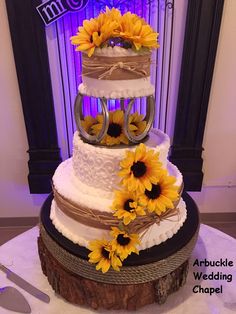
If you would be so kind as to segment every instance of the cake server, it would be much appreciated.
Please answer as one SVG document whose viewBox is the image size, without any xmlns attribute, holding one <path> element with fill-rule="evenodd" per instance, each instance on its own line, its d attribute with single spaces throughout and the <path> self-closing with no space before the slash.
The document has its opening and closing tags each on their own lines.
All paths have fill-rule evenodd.
<svg viewBox="0 0 236 314">
<path fill-rule="evenodd" d="M 28 282 L 12 271 L 6 267 L 4 265 L 0 264 L 0 270 L 1 270 L 6 273 L 7 278 L 18 286 L 26 291 L 33 296 L 46 303 L 49 303 L 50 301 L 50 297 L 46 294 L 35 287 Z"/>
<path fill-rule="evenodd" d="M 25 298 L 16 288 L 8 286 L 0 288 L 0 306 L 8 310 L 14 311 L 20 313 L 31 313 L 31 309 L 29 304 Z"/>
</svg>

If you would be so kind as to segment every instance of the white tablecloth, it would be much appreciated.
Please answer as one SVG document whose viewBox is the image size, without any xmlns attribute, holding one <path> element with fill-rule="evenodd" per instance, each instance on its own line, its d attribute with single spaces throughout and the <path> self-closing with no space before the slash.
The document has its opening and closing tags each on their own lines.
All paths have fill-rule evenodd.
<svg viewBox="0 0 236 314">
<path fill-rule="evenodd" d="M 121 311 L 107 311 L 102 309 L 97 311 L 82 307 L 77 306 L 70 304 L 54 293 L 46 278 L 42 273 L 39 259 L 37 251 L 37 244 L 38 228 L 36 227 L 24 233 L 5 244 L 0 247 L 0 262 L 49 295 L 51 299 L 50 303 L 46 304 L 35 298 L 16 286 L 8 280 L 3 272 L 0 272 L 0 287 L 7 285 L 14 286 L 21 291 L 30 304 L 33 314 L 71 314 L 112 313 L 110 314 L 133 313 L 154 314 L 158 313 L 183 314 L 193 313 L 202 314 L 216 314 L 221 313 L 225 314 L 236 313 L 236 240 L 225 234 L 217 230 L 205 225 L 201 225 L 199 237 L 195 248 L 191 257 L 189 274 L 186 285 L 175 293 L 169 296 L 166 303 L 162 305 L 154 304 L 144 307 L 135 312 Z M 207 280 L 199 281 L 194 279 L 193 272 L 202 270 L 204 273 L 217 272 L 221 272 L 225 274 L 232 274 L 233 278 L 232 282 L 228 282 L 224 280 Z M 211 267 L 206 268 L 202 267 L 193 266 L 193 262 L 197 257 L 199 261 L 204 259 L 211 260 L 227 259 L 233 261 L 234 267 L 219 267 L 215 268 Z M 199 284 L 203 287 L 218 287 L 222 284 L 223 294 L 194 294 L 192 291 L 194 286 Z M 13 312 L 0 308 L 0 314 L 8 314 Z"/>
</svg>

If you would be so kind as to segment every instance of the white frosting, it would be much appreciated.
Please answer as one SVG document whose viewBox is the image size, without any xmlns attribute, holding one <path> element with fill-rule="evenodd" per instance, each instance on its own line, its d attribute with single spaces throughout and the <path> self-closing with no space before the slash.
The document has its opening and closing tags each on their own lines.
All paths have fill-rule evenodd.
<svg viewBox="0 0 236 314">
<path fill-rule="evenodd" d="M 154 86 L 150 82 L 150 77 L 146 77 L 137 79 L 127 80 L 101 80 L 84 76 L 82 76 L 83 83 L 80 84 L 78 89 L 81 94 L 94 97 L 104 97 L 108 99 L 128 98 L 149 96 L 154 94 Z"/>
<path fill-rule="evenodd" d="M 111 148 L 86 144 L 80 138 L 77 131 L 74 135 L 73 145 L 74 149 L 72 158 L 68 159 L 60 164 L 53 177 L 53 182 L 54 186 L 60 195 L 83 208 L 89 208 L 103 212 L 112 212 L 111 207 L 114 196 L 114 190 L 117 189 L 120 179 L 117 175 L 120 161 L 125 157 L 125 150 L 135 150 L 136 145 L 127 147 Z M 109 231 L 84 225 L 74 220 L 62 212 L 54 201 L 52 203 L 50 217 L 57 230 L 74 243 L 87 247 L 90 240 L 105 238 L 110 239 Z M 179 215 L 172 218 L 153 225 L 146 231 L 142 238 L 139 250 L 145 249 L 161 243 L 172 237 L 179 229 L 183 224 L 186 218 L 186 207 L 182 198 L 178 206 L 179 210 Z M 182 175 L 176 166 L 167 161 L 167 157 L 170 145 L 169 137 L 164 133 L 154 128 L 150 133 L 149 139 L 145 143 L 147 147 L 151 148 L 160 153 L 160 160 L 171 175 L 176 177 L 176 186 L 181 187 L 183 180 Z"/>
<path fill-rule="evenodd" d="M 97 239 L 102 239 L 104 238 L 110 240 L 109 230 L 105 230 L 86 226 L 72 219 L 66 215 L 59 209 L 53 200 L 50 217 L 53 223 L 57 230 L 74 243 L 83 246 L 88 247 L 89 241 Z M 170 219 L 161 221 L 160 224 L 153 224 L 145 233 L 141 239 L 141 244 L 138 248 L 139 250 L 143 250 L 159 244 L 165 241 L 173 236 L 180 229 L 184 222 L 187 216 L 186 206 L 184 201 L 181 198 L 178 208 L 179 208 L 179 212 L 178 216 L 173 217 Z"/>
<path fill-rule="evenodd" d="M 125 156 L 125 152 L 127 149 L 135 151 L 136 145 L 130 146 L 129 147 L 125 146 L 121 148 L 110 148 L 87 144 L 81 140 L 77 132 L 75 132 L 73 142 L 73 162 L 74 174 L 80 180 L 81 189 L 84 191 L 91 187 L 91 193 L 94 194 L 93 188 L 101 190 L 102 195 L 105 197 L 106 193 L 110 198 L 110 195 L 119 183 L 119 178 L 117 174 L 119 170 L 119 163 Z M 151 148 L 160 153 L 159 158 L 162 163 L 164 168 L 166 169 L 168 152 L 169 152 L 170 142 L 168 135 L 154 128 L 149 134 L 149 137 L 145 144 L 148 148 Z"/>
<path fill-rule="evenodd" d="M 137 79 L 123 80 L 101 80 L 89 77 L 82 75 L 82 83 L 80 84 L 78 89 L 81 94 L 94 97 L 104 97 L 108 99 L 129 98 L 139 97 L 143 97 L 153 95 L 155 90 L 153 85 L 150 82 L 150 77 L 146 77 Z M 124 57 L 128 56 L 151 55 L 145 51 L 138 52 L 138 53 L 131 49 L 126 49 L 116 46 L 117 47 L 96 48 L 94 55 L 98 56 L 111 57 Z"/>
<path fill-rule="evenodd" d="M 111 207 L 114 195 L 113 190 L 109 192 L 105 191 L 99 184 L 95 187 L 91 187 L 74 175 L 72 164 L 72 159 L 68 159 L 59 165 L 53 177 L 53 182 L 54 186 L 59 193 L 67 199 L 71 200 L 73 203 L 78 204 L 78 206 L 91 208 L 95 210 L 111 212 L 110 206 Z M 176 177 L 176 186 L 181 186 L 182 182 L 182 175 L 174 165 L 169 162 L 167 168 L 170 174 Z M 91 168 L 90 170 L 95 180 L 97 176 L 95 171 L 94 173 Z"/>
<path fill-rule="evenodd" d="M 94 54 L 94 55 L 112 57 L 116 57 L 131 56 L 135 56 L 148 54 L 149 55 L 150 53 L 144 50 L 142 51 L 137 52 L 130 48 L 129 49 L 125 49 L 121 47 L 117 46 L 113 47 L 97 48 L 96 47 Z"/>
</svg>

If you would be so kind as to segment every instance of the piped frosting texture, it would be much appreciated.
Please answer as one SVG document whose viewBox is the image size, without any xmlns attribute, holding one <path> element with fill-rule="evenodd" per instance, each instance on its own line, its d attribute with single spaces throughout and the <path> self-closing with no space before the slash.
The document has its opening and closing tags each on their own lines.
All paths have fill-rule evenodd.
<svg viewBox="0 0 236 314">
<path fill-rule="evenodd" d="M 70 158 L 60 164 L 55 173 L 53 177 L 53 183 L 54 187 L 60 195 L 71 201 L 79 206 L 89 208 L 103 212 L 107 211 L 111 213 L 111 207 L 114 196 L 114 191 L 115 187 L 112 191 L 107 191 L 103 189 L 103 186 L 95 185 L 97 186 L 92 187 L 88 185 L 77 177 L 74 172 L 72 164 L 72 159 Z M 168 163 L 167 168 L 169 174 L 176 177 L 176 186 L 181 186 L 183 181 L 181 173 L 178 171 L 177 167 L 170 163 Z M 96 174 L 91 170 L 91 174 L 95 178 Z"/>
<path fill-rule="evenodd" d="M 77 177 L 82 184 L 89 187 L 101 190 L 109 195 L 118 187 L 120 179 L 117 174 L 119 170 L 119 163 L 124 158 L 126 149 L 135 151 L 136 145 L 127 147 L 125 146 L 121 148 L 110 148 L 92 145 L 83 142 L 80 138 L 78 132 L 75 132 L 73 142 L 73 166 L 75 177 Z M 149 148 L 151 148 L 160 153 L 159 158 L 164 168 L 167 166 L 167 160 L 170 144 L 169 136 L 157 129 L 153 129 L 150 133 L 149 138 L 144 144 Z"/>
<path fill-rule="evenodd" d="M 116 57 L 133 56 L 137 56 L 137 53 L 137 52 L 132 49 L 125 49 L 121 47 L 117 46 L 113 47 L 97 48 L 96 47 L 94 54 L 96 56 Z M 148 53 L 144 50 L 145 51 L 140 51 L 138 54 L 140 55 L 144 55 Z"/>
<path fill-rule="evenodd" d="M 150 77 L 141 78 L 132 80 L 100 80 L 84 76 L 82 77 L 83 83 L 80 84 L 78 89 L 80 94 L 88 96 L 97 97 L 104 97 L 108 99 L 112 99 L 129 98 L 150 96 L 154 94 L 154 86 L 150 82 Z"/>
</svg>

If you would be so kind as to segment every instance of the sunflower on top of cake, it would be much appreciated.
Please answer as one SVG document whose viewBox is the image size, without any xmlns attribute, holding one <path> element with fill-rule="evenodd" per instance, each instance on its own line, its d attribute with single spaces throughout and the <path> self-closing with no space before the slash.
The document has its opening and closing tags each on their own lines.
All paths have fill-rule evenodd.
<svg viewBox="0 0 236 314">
<path fill-rule="evenodd" d="M 105 12 L 101 12 L 97 17 L 89 20 L 84 20 L 83 25 L 79 27 L 76 35 L 71 37 L 72 44 L 76 45 L 76 50 L 83 52 L 82 57 L 82 82 L 79 87 L 79 92 L 84 95 L 117 99 L 117 98 L 140 97 L 151 95 L 154 93 L 154 88 L 150 82 L 151 51 L 159 47 L 158 40 L 158 33 L 154 31 L 150 25 L 145 22 L 145 20 L 130 12 L 123 14 L 117 9 L 113 8 L 110 11 L 107 7 Z"/>
</svg>

